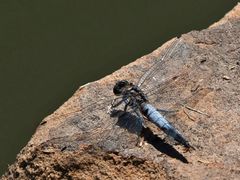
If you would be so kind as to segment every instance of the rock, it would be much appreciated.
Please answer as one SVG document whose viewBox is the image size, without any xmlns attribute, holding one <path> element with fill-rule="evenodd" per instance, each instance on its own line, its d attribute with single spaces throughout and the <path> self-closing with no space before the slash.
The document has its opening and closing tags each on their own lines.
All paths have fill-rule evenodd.
<svg viewBox="0 0 240 180">
<path fill-rule="evenodd" d="M 145 142 L 141 148 L 136 145 L 140 129 L 136 124 L 136 116 L 130 113 L 120 114 L 110 117 L 106 110 L 114 97 L 112 89 L 117 79 L 127 79 L 134 83 L 163 55 L 174 40 L 171 40 L 150 54 L 140 58 L 103 79 L 85 85 L 79 88 L 72 97 L 51 115 L 44 119 L 27 145 L 18 155 L 15 163 L 10 166 L 1 179 L 138 179 L 240 179 L 240 173 L 240 122 L 240 34 L 240 4 L 239 4 L 221 20 L 204 30 L 191 32 L 181 36 L 181 41 L 172 54 L 164 63 L 159 65 L 159 74 L 154 77 L 157 81 L 161 78 L 166 80 L 162 86 L 158 86 L 154 79 L 149 80 L 144 90 L 152 88 L 154 90 L 149 93 L 150 102 L 157 107 L 179 109 L 176 113 L 169 116 L 169 120 L 189 141 L 195 150 L 187 151 L 179 145 L 173 142 L 164 141 L 165 135 L 151 123 L 147 123 L 147 127 L 143 131 Z M 171 79 L 166 79 L 165 74 L 170 75 Z"/>
</svg>

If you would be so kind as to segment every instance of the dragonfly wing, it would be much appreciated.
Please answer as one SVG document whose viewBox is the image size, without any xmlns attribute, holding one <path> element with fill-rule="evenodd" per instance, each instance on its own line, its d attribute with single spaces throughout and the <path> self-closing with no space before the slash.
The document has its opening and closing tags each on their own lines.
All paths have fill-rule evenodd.
<svg viewBox="0 0 240 180">
<path fill-rule="evenodd" d="M 111 105 L 112 98 L 105 98 L 105 100 L 101 100 L 91 103 L 86 106 L 81 108 L 81 110 L 66 114 L 60 117 L 64 119 L 64 121 L 55 127 L 50 130 L 50 139 L 65 137 L 78 136 L 78 139 L 81 139 L 81 143 L 86 142 L 92 144 L 98 144 L 98 146 L 110 151 L 114 149 L 118 149 L 125 148 L 126 144 L 134 147 L 137 141 L 137 135 L 142 128 L 139 123 L 138 118 L 130 113 L 126 113 L 122 111 L 115 112 L 111 114 L 107 114 L 110 103 Z M 120 110 L 123 107 L 119 107 Z M 127 144 L 126 141 L 130 141 Z"/>
<path fill-rule="evenodd" d="M 188 97 L 191 97 L 194 93 L 196 91 L 204 87 L 208 79 L 212 73 L 211 69 L 206 66 L 198 57 L 194 57 L 192 52 L 193 52 L 195 48 L 193 44 L 188 44 L 188 42 L 181 38 L 180 39 L 174 38 L 166 48 L 165 52 L 161 56 L 160 60 L 156 59 L 156 61 L 150 69 L 142 77 L 140 81 L 141 88 L 148 97 L 151 102 L 174 102 L 176 103 L 181 102 Z"/>
<path fill-rule="evenodd" d="M 181 39 L 175 38 L 170 42 L 170 46 L 169 43 L 161 47 L 164 49 L 162 54 L 156 56 L 159 56 L 155 58 L 154 59 L 153 65 L 149 68 L 149 70 L 143 74 L 139 81 L 137 85 L 143 89 L 150 88 L 152 87 L 148 87 L 155 84 L 150 83 L 156 81 L 154 82 L 160 83 L 164 81 L 168 78 L 173 77 L 178 71 L 184 63 L 184 59 L 178 59 L 177 56 L 182 53 L 181 52 L 184 47 Z M 174 56 L 174 63 L 172 63 L 171 58 L 172 60 Z"/>
</svg>

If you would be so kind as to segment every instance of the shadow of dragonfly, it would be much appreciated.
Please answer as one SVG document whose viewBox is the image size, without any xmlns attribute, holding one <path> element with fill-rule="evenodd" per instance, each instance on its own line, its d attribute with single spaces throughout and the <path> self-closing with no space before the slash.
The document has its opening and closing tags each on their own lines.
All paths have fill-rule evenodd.
<svg viewBox="0 0 240 180">
<path fill-rule="evenodd" d="M 139 122 L 139 118 L 131 113 L 129 112 L 125 112 L 121 110 L 116 110 L 111 113 L 111 117 L 116 117 L 118 118 L 116 124 L 118 126 L 127 130 L 128 132 L 136 134 L 142 136 L 146 142 L 152 145 L 155 149 L 164 154 L 172 158 L 174 158 L 184 163 L 188 163 L 188 160 L 178 151 L 171 145 L 169 144 L 163 139 L 157 135 L 153 133 L 153 132 L 150 128 L 146 127 L 143 127 L 141 123 Z"/>
</svg>

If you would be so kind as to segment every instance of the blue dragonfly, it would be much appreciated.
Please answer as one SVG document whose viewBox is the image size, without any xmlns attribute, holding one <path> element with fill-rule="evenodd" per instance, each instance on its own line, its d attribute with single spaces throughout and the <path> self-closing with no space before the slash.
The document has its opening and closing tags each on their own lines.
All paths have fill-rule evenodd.
<svg viewBox="0 0 240 180">
<path fill-rule="evenodd" d="M 134 112 L 140 121 L 140 126 L 145 127 L 144 118 L 148 120 L 153 123 L 169 136 L 171 137 L 186 148 L 190 148 L 191 146 L 184 136 L 174 127 L 169 122 L 161 113 L 167 113 L 172 111 L 162 109 L 158 109 L 151 105 L 146 94 L 141 90 L 141 86 L 150 78 L 155 79 L 156 82 L 158 77 L 154 77 L 155 73 L 159 71 L 159 67 L 163 66 L 163 62 L 165 58 L 171 56 L 171 55 L 177 47 L 182 40 L 175 39 L 170 46 L 165 54 L 162 59 L 158 61 L 142 76 L 136 85 L 126 80 L 121 80 L 117 81 L 113 89 L 114 94 L 119 97 L 113 100 L 110 107 L 109 112 L 113 111 L 117 107 L 122 104 L 124 104 L 124 112 L 126 112 L 129 107 L 133 113 Z"/>
</svg>

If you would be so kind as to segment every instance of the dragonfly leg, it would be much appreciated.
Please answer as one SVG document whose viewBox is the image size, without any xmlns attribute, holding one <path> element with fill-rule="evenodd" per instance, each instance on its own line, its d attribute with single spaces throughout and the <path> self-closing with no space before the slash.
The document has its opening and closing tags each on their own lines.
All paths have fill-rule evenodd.
<svg viewBox="0 0 240 180">
<path fill-rule="evenodd" d="M 142 127 L 146 128 L 144 121 L 144 119 L 142 115 L 138 109 L 135 109 L 134 111 L 135 113 L 139 119 Z"/>
<path fill-rule="evenodd" d="M 119 99 L 121 98 L 117 98 L 113 100 L 111 104 L 111 107 L 114 108 L 118 106 L 124 102 L 124 99 L 119 100 L 121 101 L 115 102 Z"/>
<path fill-rule="evenodd" d="M 117 98 L 113 100 L 112 101 L 110 106 L 108 106 L 108 110 L 107 113 L 110 114 L 114 111 L 114 107 L 115 108 L 124 102 L 124 99 L 120 98 Z M 117 100 L 121 99 L 120 101 L 116 102 Z"/>
<path fill-rule="evenodd" d="M 137 141 L 136 146 L 142 147 L 144 143 L 144 137 L 143 137 L 139 135 Z"/>
<path fill-rule="evenodd" d="M 141 130 L 136 134 L 138 135 L 137 146 L 142 147 L 144 142 L 144 139 L 142 135 L 143 131 L 143 126 L 145 128 L 146 127 L 144 121 L 144 119 L 142 115 L 138 109 L 136 108 L 135 107 L 134 111 L 138 118 L 139 118 L 141 125 Z"/>
<path fill-rule="evenodd" d="M 124 107 L 124 112 L 127 112 L 127 108 L 129 107 L 130 103 L 130 101 L 126 103 Z"/>
</svg>

